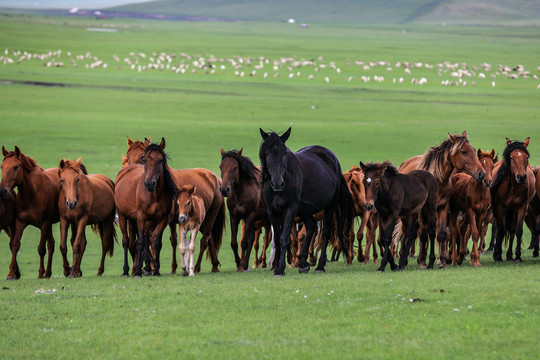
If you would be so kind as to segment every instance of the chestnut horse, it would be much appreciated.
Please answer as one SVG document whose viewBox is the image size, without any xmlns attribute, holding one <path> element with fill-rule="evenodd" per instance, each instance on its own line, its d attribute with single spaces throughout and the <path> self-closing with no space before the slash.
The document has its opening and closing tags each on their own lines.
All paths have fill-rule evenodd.
<svg viewBox="0 0 540 360">
<path fill-rule="evenodd" d="M 373 263 L 377 262 L 378 255 L 375 243 L 375 234 L 378 223 L 376 219 L 376 210 L 369 211 L 365 209 L 365 192 L 363 182 L 364 175 L 361 169 L 357 166 L 353 166 L 350 170 L 343 174 L 353 198 L 355 217 L 360 217 L 360 226 L 355 237 L 358 241 L 358 250 L 357 261 L 366 264 L 369 262 L 369 251 L 371 246 L 373 246 Z M 354 225 L 350 230 L 349 236 L 350 246 L 348 263 L 352 265 L 354 238 L 355 240 L 354 229 Z M 362 251 L 362 241 L 367 227 L 366 240 L 366 245 L 365 252 Z"/>
<path fill-rule="evenodd" d="M 131 168 L 119 172 L 117 176 L 115 190 L 115 201 L 117 205 L 118 223 L 122 233 L 122 242 L 125 252 L 126 257 L 128 249 L 134 261 L 135 260 L 137 231 L 135 215 L 136 211 L 135 204 L 133 200 L 138 182 L 138 176 L 142 176 L 142 166 L 136 171 L 137 167 L 129 167 Z M 128 135 L 127 140 L 128 148 L 126 152 L 126 156 L 122 155 L 123 167 L 137 164 L 142 165 L 142 157 L 146 148 L 150 143 L 151 138 L 145 138 L 144 142 L 137 140 L 131 140 Z M 173 223 L 169 225 L 170 233 L 170 239 L 172 250 L 172 254 L 171 273 L 175 273 L 177 268 L 176 249 L 177 244 L 176 225 L 176 218 Z M 146 272 L 150 272 L 150 264 L 144 267 Z M 130 268 L 124 270 L 123 276 L 127 276 Z M 148 253 L 147 262 L 150 263 L 150 253 Z M 127 266 L 127 259 L 125 263 Z"/>
<path fill-rule="evenodd" d="M 522 261 L 521 256 L 521 245 L 523 230 L 523 224 L 528 206 L 535 194 L 535 179 L 534 174 L 529 164 L 529 154 L 527 147 L 529 144 L 529 137 L 524 142 L 516 141 L 512 141 L 507 138 L 506 143 L 507 145 L 502 156 L 502 160 L 497 163 L 494 169 L 494 180 L 490 188 L 492 209 L 496 225 L 497 232 L 494 252 L 493 257 L 496 262 L 502 261 L 502 242 L 507 235 L 509 239 L 509 247 L 506 254 L 506 260 Z M 517 238 L 515 258 L 514 260 L 512 250 L 514 234 Z"/>
<path fill-rule="evenodd" d="M 238 271 L 248 271 L 250 252 L 254 245 L 255 233 L 255 225 L 257 221 L 262 221 L 269 224 L 269 220 L 267 215 L 266 204 L 262 195 L 261 180 L 261 172 L 248 157 L 242 155 L 243 149 L 228 151 L 221 148 L 221 155 L 222 159 L 219 167 L 221 171 L 222 184 L 220 188 L 221 194 L 227 198 L 227 206 L 229 210 L 231 229 L 231 245 L 235 258 Z M 242 233 L 241 244 L 241 256 L 238 255 L 238 245 L 237 238 L 238 228 L 241 220 L 245 221 Z M 254 267 L 258 267 L 258 255 L 256 248 L 255 255 Z M 259 225 L 264 226 L 264 223 Z"/>
<path fill-rule="evenodd" d="M 167 163 L 168 155 L 164 152 L 165 146 L 165 140 L 163 137 L 160 144 L 151 144 L 146 147 L 144 154 L 142 158 L 144 173 L 139 179 L 136 191 L 136 202 L 137 210 L 136 214 L 137 224 L 137 255 L 136 268 L 134 277 L 142 277 L 142 256 L 148 245 L 152 246 L 153 256 L 153 276 L 160 276 L 160 253 L 162 246 L 162 235 L 165 228 L 171 221 L 179 191 L 177 187 Z"/>
<path fill-rule="evenodd" d="M 405 269 L 407 264 L 410 245 L 417 235 L 419 229 L 418 224 L 422 227 L 421 247 L 427 240 L 428 233 L 431 247 L 428 268 L 432 269 L 435 261 L 434 245 L 436 232 L 437 182 L 432 174 L 424 170 L 417 170 L 404 174 L 399 172 L 389 161 L 382 163 L 370 163 L 366 164 L 360 163 L 364 176 L 363 185 L 364 183 L 366 202 L 365 206 L 368 211 L 375 207 L 379 216 L 379 227 L 384 248 L 384 252 L 378 272 L 384 271 L 387 263 L 390 263 L 392 271 Z M 394 258 L 390 250 L 392 235 L 399 216 L 407 231 L 407 236 L 404 244 L 399 262 L 399 268 L 394 262 Z"/>
<path fill-rule="evenodd" d="M 439 266 L 442 268 L 446 267 L 447 251 L 447 230 L 449 206 L 449 201 L 451 194 L 452 186 L 450 177 L 454 171 L 464 172 L 472 176 L 475 181 L 482 181 L 485 176 L 485 172 L 476 155 L 476 151 L 467 138 L 467 134 L 464 130 L 460 136 L 448 134 L 448 138 L 439 145 L 432 148 L 423 155 L 419 155 L 411 158 L 402 163 L 399 169 L 401 173 L 407 173 L 414 170 L 420 169 L 429 171 L 437 180 L 438 188 L 437 221 L 437 237 L 440 249 L 438 256 L 440 261 Z M 425 267 L 425 261 L 426 249 L 420 248 L 418 262 L 421 267 Z"/>
<path fill-rule="evenodd" d="M 82 276 L 81 264 L 86 245 L 85 229 L 87 225 L 91 225 L 93 231 L 100 234 L 102 245 L 102 254 L 97 276 L 104 273 L 105 254 L 113 255 L 116 232 L 114 226 L 114 222 L 116 210 L 114 199 L 114 182 L 103 174 L 88 174 L 86 168 L 79 157 L 76 161 L 61 159 L 58 169 L 58 173 L 61 183 L 61 190 L 58 203 L 60 216 L 60 233 L 61 239 L 60 250 L 63 257 L 64 275 L 71 277 Z M 72 244 L 73 254 L 72 268 L 70 268 L 67 256 L 67 234 L 70 223 L 75 232 Z"/>
<path fill-rule="evenodd" d="M 204 220 L 206 212 L 203 199 L 201 197 L 194 194 L 196 187 L 192 185 L 184 185 L 181 189 L 177 200 L 178 206 L 178 217 L 180 240 L 179 249 L 182 259 L 182 268 L 184 276 L 194 276 L 194 254 L 196 243 L 196 237 L 201 225 Z M 190 240 L 187 239 L 187 232 L 190 232 Z"/>
<path fill-rule="evenodd" d="M 8 151 L 2 146 L 4 158 L 1 165 L 2 173 L 0 184 L 0 196 L 5 199 L 12 196 L 14 188 L 18 189 L 15 199 L 15 228 L 13 234 L 10 238 L 10 246 L 12 257 L 7 280 L 19 279 L 21 275 L 17 260 L 17 254 L 20 248 L 21 240 L 24 229 L 29 225 L 33 225 L 41 230 L 41 235 L 38 250 L 40 257 L 39 278 L 49 278 L 52 273 L 52 260 L 54 249 L 54 240 L 52 230 L 52 224 L 59 221 L 58 203 L 59 191 L 59 180 L 52 170 L 46 171 L 42 168 L 31 158 L 20 151 L 16 145 L 14 151 Z M 48 250 L 47 268 L 44 267 L 44 257 Z"/>
<path fill-rule="evenodd" d="M 490 152 L 484 152 L 478 149 L 477 155 L 485 171 L 486 175 L 481 183 L 474 180 L 470 175 L 463 173 L 456 173 L 451 176 L 452 188 L 452 192 L 450 200 L 450 224 L 452 261 L 452 265 L 461 264 L 466 256 L 469 236 L 472 235 L 473 245 L 470 262 L 471 266 L 480 267 L 478 243 L 483 228 L 487 227 L 488 223 L 487 219 L 491 204 L 491 198 L 489 188 L 492 181 L 492 171 L 496 160 L 494 149 Z M 458 215 L 461 213 L 463 217 L 463 222 L 458 226 Z"/>
<path fill-rule="evenodd" d="M 309 146 L 292 153 L 285 144 L 291 133 L 291 127 L 282 136 L 274 132 L 267 133 L 260 129 L 262 140 L 259 155 L 262 167 L 263 195 L 267 204 L 267 209 L 274 233 L 274 241 L 276 245 L 276 255 L 279 260 L 274 271 L 274 276 L 283 276 L 285 267 L 285 255 L 290 243 L 290 234 L 296 218 L 300 217 L 306 228 L 306 239 L 312 239 L 314 233 L 317 228 L 313 215 L 324 210 L 323 232 L 323 245 L 316 272 L 323 272 L 327 260 L 326 255 L 328 241 L 334 228 L 333 221 L 337 218 L 337 230 L 344 254 L 348 256 L 348 243 L 347 234 L 352 222 L 353 205 L 351 196 L 342 173 L 339 161 L 335 155 L 328 149 L 321 146 Z M 307 258 L 308 248 L 311 241 L 304 241 L 300 257 L 299 272 L 307 272 L 310 268 Z"/>
</svg>

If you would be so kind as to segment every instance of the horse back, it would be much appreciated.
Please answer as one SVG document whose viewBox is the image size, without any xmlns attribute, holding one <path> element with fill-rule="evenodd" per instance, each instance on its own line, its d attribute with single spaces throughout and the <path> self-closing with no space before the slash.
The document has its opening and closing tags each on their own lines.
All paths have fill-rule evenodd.
<svg viewBox="0 0 540 360">
<path fill-rule="evenodd" d="M 116 179 L 116 183 L 114 187 L 114 198 L 117 209 L 119 213 L 134 219 L 136 218 L 136 190 L 139 182 L 144 173 L 144 169 L 143 165 L 137 164 L 129 165 L 122 168 L 117 175 Z"/>
<path fill-rule="evenodd" d="M 434 202 L 434 206 L 436 206 L 438 189 L 437 182 L 434 177 L 430 172 L 423 170 L 415 170 L 408 173 L 398 175 L 396 181 L 400 181 L 403 192 L 403 201 L 402 209 L 409 211 L 414 208 L 420 209 L 427 202 Z"/>
<path fill-rule="evenodd" d="M 195 185 L 196 187 L 195 195 L 199 196 L 203 199 L 205 207 L 208 210 L 216 201 L 223 203 L 223 198 L 219 191 L 221 181 L 217 175 L 211 171 L 203 168 L 194 168 L 192 169 L 171 169 L 171 173 L 177 186 L 180 188 L 187 184 Z"/>
<path fill-rule="evenodd" d="M 102 174 L 89 174 L 88 179 L 91 186 L 92 203 L 91 212 L 92 215 L 97 215 L 100 219 L 109 215 L 115 211 L 115 201 L 114 182 L 106 176 Z"/>
<path fill-rule="evenodd" d="M 399 170 L 402 173 L 408 173 L 412 171 L 417 170 L 422 159 L 423 159 L 423 155 L 417 155 L 406 160 L 400 165 Z"/>
</svg>

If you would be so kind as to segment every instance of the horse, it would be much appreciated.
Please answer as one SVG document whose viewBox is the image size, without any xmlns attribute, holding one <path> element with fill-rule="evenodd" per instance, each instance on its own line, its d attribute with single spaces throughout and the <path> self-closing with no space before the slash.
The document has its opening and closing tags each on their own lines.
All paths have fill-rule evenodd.
<svg viewBox="0 0 540 360">
<path fill-rule="evenodd" d="M 488 221 L 488 216 L 491 204 L 491 197 L 489 189 L 492 181 L 492 172 L 494 165 L 497 161 L 494 149 L 490 152 L 484 152 L 478 148 L 477 155 L 485 171 L 486 175 L 481 183 L 474 180 L 470 175 L 463 173 L 456 173 L 451 176 L 452 188 L 452 193 L 450 199 L 450 224 L 452 259 L 452 265 L 461 264 L 467 252 L 467 243 L 470 235 L 472 235 L 473 245 L 471 255 L 470 264 L 475 267 L 480 267 L 478 242 L 484 227 L 487 227 Z M 463 217 L 463 221 L 458 227 L 458 215 L 461 213 Z"/>
<path fill-rule="evenodd" d="M 274 231 L 274 241 L 276 245 L 276 255 L 279 260 L 274 271 L 275 276 L 285 276 L 285 256 L 290 240 L 290 235 L 296 216 L 300 217 L 306 228 L 306 239 L 311 239 L 317 228 L 313 215 L 324 209 L 323 232 L 323 245 L 316 272 L 325 272 L 324 268 L 327 260 L 326 253 L 329 238 L 334 228 L 332 224 L 333 220 L 337 218 L 337 231 L 344 253 L 348 257 L 348 246 L 347 231 L 351 225 L 353 217 L 353 205 L 352 198 L 342 173 L 339 161 L 335 155 L 328 149 L 317 145 L 305 147 L 294 153 L 289 150 L 285 143 L 290 136 L 291 128 L 281 135 L 274 132 L 267 133 L 260 128 L 262 140 L 259 153 L 262 169 L 262 181 L 263 195 L 266 202 L 268 215 Z M 308 249 L 310 242 L 305 240 L 302 248 L 298 271 L 302 273 L 308 272 L 310 268 L 307 258 Z"/>
<path fill-rule="evenodd" d="M 431 247 L 428 268 L 432 270 L 435 260 L 434 245 L 436 233 L 436 214 L 438 193 L 437 182 L 435 178 L 430 172 L 423 170 L 417 170 L 402 174 L 388 161 L 381 163 L 371 163 L 365 164 L 360 161 L 360 166 L 364 175 L 363 183 L 365 188 L 366 210 L 376 209 L 379 216 L 379 227 L 384 248 L 383 256 L 378 271 L 382 273 L 389 262 L 392 270 L 404 270 L 407 264 L 410 245 L 417 235 L 419 224 L 423 231 L 420 238 L 422 246 L 429 236 Z M 395 265 L 390 249 L 392 241 L 392 234 L 399 217 L 408 234 L 399 261 L 399 266 Z"/>
<path fill-rule="evenodd" d="M 437 238 L 439 243 L 440 249 L 438 256 L 440 261 L 439 265 L 442 269 L 446 267 L 447 251 L 447 229 L 449 206 L 449 201 L 452 187 L 450 177 L 454 171 L 464 172 L 472 176 L 475 181 L 481 182 L 485 177 L 485 172 L 476 155 L 476 151 L 468 140 L 466 130 L 460 136 L 448 134 L 448 139 L 444 140 L 440 145 L 433 147 L 424 154 L 413 157 L 403 162 L 399 167 L 399 171 L 403 173 L 407 173 L 411 171 L 420 169 L 429 171 L 433 175 L 437 181 L 438 187 L 437 222 Z M 425 259 L 426 249 L 420 248 L 419 255 L 417 261 L 421 267 L 425 267 Z"/>
<path fill-rule="evenodd" d="M 529 204 L 525 221 L 530 230 L 531 234 L 531 242 L 529 248 L 533 250 L 533 258 L 539 257 L 540 235 L 540 167 L 535 167 L 531 169 L 535 175 L 535 179 L 536 193 L 535 195 Z"/>
<path fill-rule="evenodd" d="M 76 161 L 61 159 L 58 168 L 58 173 L 61 183 L 61 190 L 58 203 L 60 218 L 60 233 L 61 239 L 60 250 L 63 258 L 64 276 L 74 277 L 83 276 L 80 267 L 86 246 L 85 227 L 90 224 L 93 230 L 100 235 L 102 243 L 102 254 L 97 276 L 103 274 L 106 254 L 113 255 L 116 232 L 114 225 L 116 210 L 114 199 L 114 182 L 106 176 L 101 174 L 88 174 L 86 168 L 79 157 Z M 72 244 L 73 252 L 73 267 L 70 269 L 67 257 L 67 234 L 70 223 L 75 232 Z"/>
<path fill-rule="evenodd" d="M 182 268 L 184 276 L 194 276 L 194 260 L 195 242 L 197 234 L 204 220 L 206 213 L 203 199 L 199 196 L 195 195 L 196 186 L 192 185 L 184 185 L 180 190 L 179 195 L 177 200 L 179 212 L 178 218 L 180 239 L 179 249 L 182 259 Z M 187 239 L 187 232 L 190 232 L 190 240 Z"/>
<path fill-rule="evenodd" d="M 493 257 L 496 262 L 502 261 L 502 241 L 507 235 L 510 241 L 506 256 L 507 261 L 521 261 L 521 245 L 523 230 L 523 224 L 528 206 L 535 194 L 535 176 L 529 164 L 529 153 L 527 149 L 530 140 L 529 136 L 524 142 L 511 140 L 506 137 L 506 147 L 502 156 L 502 160 L 497 163 L 494 169 L 494 179 L 490 188 L 492 208 L 496 225 L 497 232 Z M 516 251 L 514 260 L 512 250 L 514 234 L 517 238 Z"/>
<path fill-rule="evenodd" d="M 378 256 L 376 247 L 374 241 L 375 239 L 376 223 L 374 211 L 367 211 L 365 208 L 365 192 L 363 182 L 364 174 L 358 166 L 354 165 L 351 169 L 344 174 L 350 192 L 353 198 L 354 205 L 355 217 L 360 217 L 360 225 L 355 237 L 358 241 L 358 250 L 357 261 L 366 264 L 369 262 L 369 251 L 371 246 L 373 246 L 373 260 L 376 264 Z M 349 234 L 349 239 L 350 243 L 348 264 L 352 264 L 354 239 L 355 239 L 354 231 L 354 227 L 351 227 Z M 365 252 L 362 252 L 362 242 L 366 228 L 367 228 L 366 239 L 366 245 Z"/>
<path fill-rule="evenodd" d="M 6 198 L 0 196 L 0 233 L 3 229 L 11 240 L 15 228 L 16 210 L 16 201 L 15 203 L 16 193 L 12 189 Z M 11 242 L 10 247 L 11 249 Z"/>
<path fill-rule="evenodd" d="M 146 148 L 150 143 L 151 137 L 147 138 L 143 141 L 130 139 L 128 135 L 127 140 L 128 147 L 125 156 L 122 154 L 122 168 L 117 175 L 115 183 L 115 201 L 117 206 L 118 222 L 122 235 L 122 242 L 124 250 L 125 266 L 123 276 L 129 276 L 129 270 L 127 256 L 129 251 L 134 262 L 133 272 L 135 271 L 136 245 L 137 231 L 136 220 L 135 216 L 136 212 L 134 198 L 138 181 L 143 172 L 142 163 L 142 157 Z M 177 244 L 176 225 L 176 219 L 169 225 L 170 233 L 170 239 L 172 251 L 171 273 L 176 273 L 177 266 L 176 251 Z M 146 258 L 147 264 L 144 269 L 147 273 L 151 271 L 151 265 L 150 250 Z"/>
<path fill-rule="evenodd" d="M 166 226 L 171 223 L 174 212 L 174 208 L 179 191 L 167 163 L 168 156 L 164 151 L 166 145 L 164 137 L 159 144 L 151 144 L 147 146 L 142 157 L 143 167 L 144 171 L 137 184 L 136 193 L 137 244 L 137 262 L 134 277 L 142 277 L 142 255 L 148 245 L 151 245 L 153 253 L 153 276 L 160 276 L 160 253 L 162 246 L 162 235 Z"/>
<path fill-rule="evenodd" d="M 226 151 L 221 147 L 221 163 L 219 167 L 221 172 L 222 184 L 220 188 L 221 194 L 227 198 L 227 207 L 229 211 L 231 230 L 231 247 L 233 251 L 238 271 L 244 271 L 248 270 L 249 259 L 251 250 L 254 245 L 255 233 L 255 223 L 260 220 L 269 223 L 266 208 L 266 204 L 262 195 L 261 186 L 261 172 L 248 157 L 242 155 L 243 147 L 238 151 L 234 150 Z M 237 239 L 238 227 L 241 220 L 245 221 L 241 241 L 241 258 L 238 254 L 238 244 Z M 255 256 L 254 267 L 258 267 L 258 255 L 256 249 Z"/>
<path fill-rule="evenodd" d="M 1 165 L 2 173 L 0 184 L 0 196 L 5 200 L 12 196 L 14 187 L 18 189 L 15 199 L 15 224 L 13 235 L 10 239 L 10 246 L 12 257 L 7 280 L 19 279 L 21 275 L 17 260 L 17 254 L 19 250 L 23 232 L 27 225 L 32 225 L 40 229 L 41 235 L 38 250 L 40 257 L 39 278 L 50 278 L 52 271 L 52 259 L 54 251 L 54 240 L 51 225 L 59 221 L 58 199 L 59 195 L 59 180 L 50 169 L 46 171 L 37 164 L 34 159 L 22 153 L 17 145 L 13 151 L 8 151 L 2 146 L 2 151 L 4 158 Z M 47 269 L 44 266 L 44 257 L 48 251 Z"/>
</svg>

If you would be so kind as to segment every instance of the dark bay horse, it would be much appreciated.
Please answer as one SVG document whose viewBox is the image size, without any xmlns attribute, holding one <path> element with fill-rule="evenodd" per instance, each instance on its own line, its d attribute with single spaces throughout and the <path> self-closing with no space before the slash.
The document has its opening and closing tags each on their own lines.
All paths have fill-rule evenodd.
<svg viewBox="0 0 540 360">
<path fill-rule="evenodd" d="M 506 143 L 507 145 L 503 153 L 502 158 L 496 165 L 494 169 L 494 179 L 490 188 L 492 208 L 497 231 L 494 253 L 493 257 L 495 261 L 502 261 L 502 244 L 503 240 L 507 235 L 510 241 L 506 256 L 507 260 L 521 261 L 521 245 L 523 230 L 523 224 L 528 206 L 535 194 L 535 179 L 534 174 L 529 164 L 529 153 L 527 149 L 529 142 L 529 137 L 524 142 L 518 141 L 512 141 L 507 138 Z M 514 234 L 517 238 L 515 258 L 514 260 L 512 250 Z"/>
<path fill-rule="evenodd" d="M 416 170 L 405 174 L 401 173 L 390 162 L 365 164 L 359 162 L 365 177 L 363 181 L 366 195 L 366 209 L 370 210 L 375 207 L 379 216 L 379 227 L 384 248 L 384 254 L 378 271 L 384 271 L 388 261 L 393 271 L 398 269 L 390 250 L 393 232 L 399 216 L 407 234 L 399 262 L 399 269 L 403 270 L 406 266 L 410 245 L 417 235 L 419 229 L 418 224 L 422 230 L 421 245 L 426 242 L 428 234 L 431 245 L 428 268 L 432 269 L 435 261 L 434 245 L 436 232 L 437 183 L 432 174 L 424 170 Z"/>
<path fill-rule="evenodd" d="M 494 165 L 497 161 L 494 149 L 490 152 L 484 152 L 478 149 L 477 155 L 485 171 L 486 175 L 482 182 L 475 181 L 470 175 L 463 173 L 456 173 L 451 176 L 452 188 L 452 194 L 450 200 L 450 225 L 452 242 L 450 247 L 452 251 L 452 265 L 461 264 L 466 255 L 469 236 L 472 236 L 473 244 L 470 262 L 471 266 L 481 267 L 479 256 L 479 239 L 484 229 L 488 224 L 488 217 L 491 205 L 491 197 L 489 189 L 492 182 L 492 173 Z M 462 224 L 458 224 L 458 219 L 461 212 L 463 219 Z"/>
<path fill-rule="evenodd" d="M 260 129 L 262 140 L 259 153 L 262 169 L 263 195 L 267 204 L 268 215 L 274 231 L 274 241 L 276 245 L 276 257 L 279 259 L 273 275 L 283 276 L 286 264 L 285 256 L 290 243 L 290 235 L 296 216 L 300 217 L 306 228 L 306 239 L 312 239 L 314 232 L 318 229 L 313 215 L 324 209 L 323 234 L 323 245 L 316 272 L 323 272 L 327 259 L 326 254 L 328 242 L 334 228 L 333 221 L 337 219 L 337 232 L 344 254 L 348 256 L 348 242 L 347 233 L 353 220 L 352 198 L 342 173 L 341 167 L 338 159 L 330 150 L 320 146 L 309 146 L 292 153 L 285 144 L 291 134 L 291 127 L 282 136 L 274 132 L 268 133 Z M 310 241 L 304 241 L 299 262 L 299 272 L 309 272 L 309 264 L 307 258 Z"/>
<path fill-rule="evenodd" d="M 533 167 L 532 170 L 535 175 L 536 193 L 535 195 L 529 204 L 525 221 L 530 230 L 531 234 L 531 241 L 529 249 L 533 249 L 533 258 L 539 257 L 540 239 L 540 167 Z"/>
<path fill-rule="evenodd" d="M 6 198 L 0 196 L 0 233 L 3 229 L 11 240 L 15 228 L 16 210 L 16 205 L 15 200 L 16 194 L 12 189 Z M 10 249 L 11 247 L 11 241 L 10 243 Z"/>
<path fill-rule="evenodd" d="M 439 145 L 432 148 L 423 155 L 419 155 L 409 159 L 402 163 L 399 169 L 401 173 L 407 173 L 411 171 L 420 169 L 429 171 L 437 180 L 438 188 L 437 223 L 437 237 L 440 249 L 438 256 L 440 261 L 439 266 L 444 268 L 448 257 L 447 250 L 447 232 L 449 205 L 452 187 L 450 177 L 454 171 L 464 172 L 472 176 L 475 181 L 482 181 L 485 176 L 485 172 L 476 155 L 476 151 L 467 138 L 467 134 L 464 130 L 460 136 L 448 134 L 448 138 Z M 426 249 L 420 248 L 418 259 L 419 266 L 425 266 L 425 259 Z"/>
<path fill-rule="evenodd" d="M 152 246 L 154 268 L 153 273 L 154 276 L 160 276 L 160 253 L 162 246 L 162 235 L 165 228 L 172 220 L 179 190 L 175 182 L 167 163 L 168 157 L 164 151 L 165 147 L 165 140 L 163 137 L 160 144 L 151 144 L 146 147 L 145 152 L 142 158 L 144 172 L 138 183 L 136 191 L 136 202 L 137 210 L 136 214 L 138 239 L 137 237 L 137 261 L 134 277 L 142 277 L 142 268 L 143 254 L 148 245 Z"/>
<path fill-rule="evenodd" d="M 93 230 L 100 235 L 102 243 L 102 255 L 97 275 L 103 275 L 106 254 L 113 255 L 116 232 L 114 226 L 114 222 L 116 210 L 114 199 L 114 182 L 106 176 L 101 174 L 88 174 L 86 168 L 79 157 L 76 161 L 61 159 L 58 169 L 58 173 L 61 183 L 61 190 L 58 203 L 60 216 L 60 233 L 61 239 L 60 250 L 63 257 L 64 275 L 71 277 L 82 276 L 81 263 L 86 246 L 85 225 L 91 225 Z M 67 258 L 67 235 L 70 224 L 75 233 L 72 244 L 73 252 L 73 261 L 71 269 Z"/>
<path fill-rule="evenodd" d="M 219 167 L 221 171 L 222 184 L 220 188 L 221 194 L 227 198 L 227 206 L 229 210 L 231 229 L 231 245 L 235 258 L 238 271 L 248 271 L 250 253 L 254 243 L 256 226 L 255 225 L 257 221 L 269 223 L 266 206 L 262 192 L 262 177 L 261 172 L 248 157 L 242 155 L 243 149 L 228 151 L 221 148 L 221 155 L 222 159 Z M 245 221 L 241 241 L 241 258 L 238 254 L 238 244 L 237 240 L 238 228 L 241 220 Z M 255 267 L 258 267 L 258 255 L 256 249 L 255 256 Z M 259 226 L 264 226 L 264 223 L 259 223 Z"/>
<path fill-rule="evenodd" d="M 1 165 L 2 173 L 0 184 L 0 196 L 5 199 L 10 197 L 14 188 L 18 189 L 15 199 L 16 216 L 14 233 L 10 240 L 10 247 L 12 254 L 12 258 L 7 280 L 20 279 L 20 271 L 17 261 L 17 254 L 20 248 L 21 240 L 24 229 L 30 224 L 42 230 L 38 250 L 40 257 L 39 278 L 49 278 L 52 272 L 51 268 L 54 249 L 54 240 L 52 230 L 52 224 L 59 221 L 58 201 L 59 193 L 59 180 L 55 171 L 46 171 L 42 168 L 31 158 L 20 151 L 16 145 L 14 151 L 8 151 L 2 146 L 4 158 Z M 48 250 L 47 268 L 44 267 L 44 257 Z"/>
</svg>

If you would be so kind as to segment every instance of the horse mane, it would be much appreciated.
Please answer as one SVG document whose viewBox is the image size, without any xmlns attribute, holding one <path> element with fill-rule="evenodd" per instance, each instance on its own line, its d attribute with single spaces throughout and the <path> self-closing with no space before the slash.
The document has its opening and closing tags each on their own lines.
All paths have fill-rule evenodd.
<svg viewBox="0 0 540 360">
<path fill-rule="evenodd" d="M 79 166 L 76 165 L 76 161 L 70 160 L 64 160 L 65 166 L 66 166 L 78 172 L 82 172 L 84 175 L 88 175 L 87 169 L 85 165 L 82 163 L 81 162 Z"/>
<path fill-rule="evenodd" d="M 503 154 L 500 167 L 490 189 L 492 195 L 494 193 L 505 179 L 506 176 L 509 180 L 511 178 L 510 163 L 510 154 L 515 150 L 521 150 L 529 156 L 529 153 L 523 142 L 519 141 L 513 141 L 505 147 Z"/>
<path fill-rule="evenodd" d="M 396 176 L 400 174 L 399 170 L 389 161 L 388 160 L 381 163 L 371 163 L 365 164 L 365 172 L 372 171 L 377 171 L 383 167 L 386 167 L 385 171 L 385 175 L 390 176 Z"/>
<path fill-rule="evenodd" d="M 454 135 L 454 139 L 458 140 L 454 143 L 449 139 L 447 139 L 437 146 L 434 146 L 424 154 L 418 168 L 429 171 L 435 178 L 439 182 L 444 180 L 444 168 L 447 163 L 447 155 L 454 155 L 465 143 L 469 142 L 466 136 L 462 136 Z"/>
<path fill-rule="evenodd" d="M 145 155 L 146 155 L 155 151 L 159 152 L 162 155 L 164 164 L 163 169 L 164 182 L 165 186 L 165 190 L 170 197 L 174 199 L 177 199 L 180 192 L 173 178 L 168 165 L 166 161 L 170 158 L 158 144 L 152 143 L 146 147 L 145 151 Z"/>
<path fill-rule="evenodd" d="M 254 181 L 257 182 L 257 178 L 256 174 L 260 172 L 260 171 L 254 164 L 249 157 L 243 156 L 237 156 L 238 150 L 233 150 L 225 152 L 222 156 L 222 160 L 228 157 L 234 158 L 238 162 L 239 166 L 239 170 L 240 180 L 243 182 L 250 182 Z"/>
<path fill-rule="evenodd" d="M 19 155 L 19 159 L 24 170 L 29 171 L 31 171 L 36 168 L 40 168 L 40 167 L 34 159 L 20 152 Z M 16 151 L 11 151 L 4 157 L 6 158 L 10 157 L 17 156 L 17 155 Z"/>
</svg>

